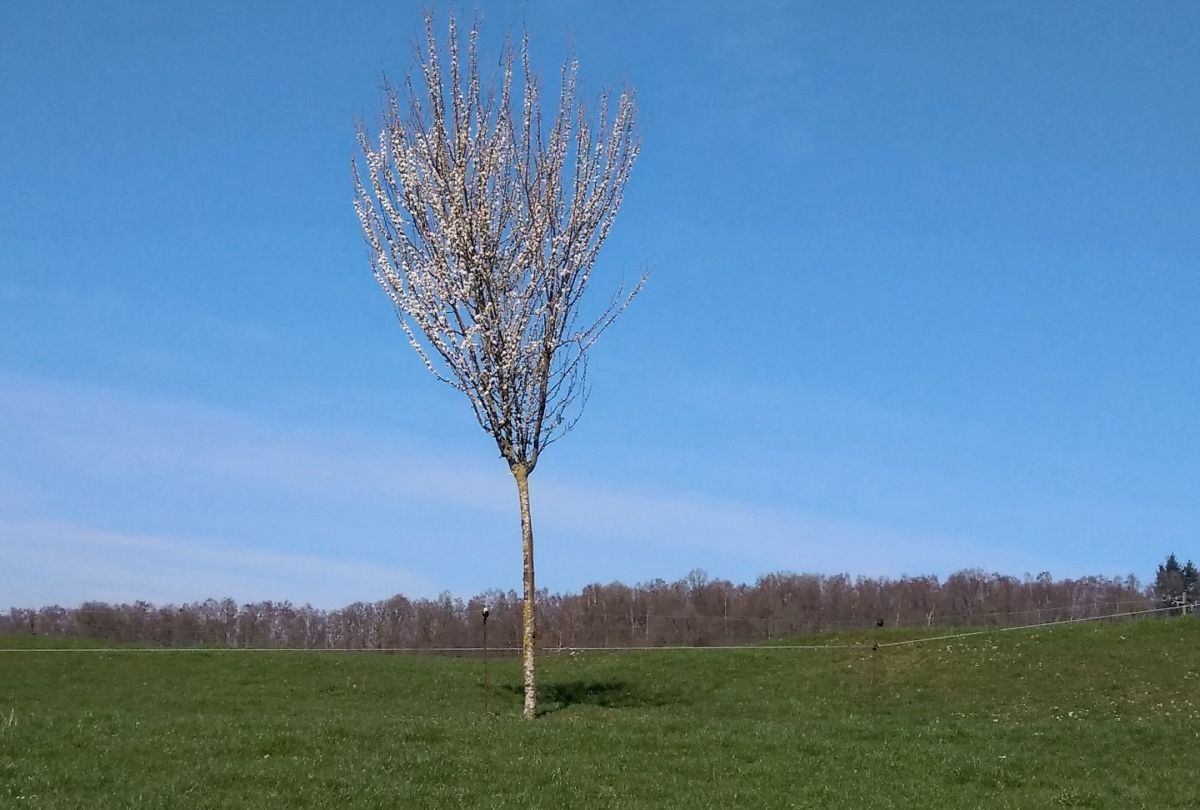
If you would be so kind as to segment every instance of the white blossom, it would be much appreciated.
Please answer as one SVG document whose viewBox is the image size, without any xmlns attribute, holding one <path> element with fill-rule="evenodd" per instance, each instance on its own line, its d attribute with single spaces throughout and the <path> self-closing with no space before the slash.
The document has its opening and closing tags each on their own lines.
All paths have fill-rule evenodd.
<svg viewBox="0 0 1200 810">
<path fill-rule="evenodd" d="M 359 125 L 360 159 L 353 160 L 355 205 L 376 279 L 395 306 L 405 336 L 431 374 L 466 394 L 475 415 L 508 462 L 532 470 L 543 448 L 572 428 L 586 394 L 586 351 L 643 287 L 644 275 L 628 293 L 620 288 L 597 318 L 579 326 L 579 308 L 599 252 L 612 226 L 639 148 L 634 132 L 635 104 L 632 90 L 602 96 L 593 118 L 576 99 L 576 63 L 563 64 L 557 111 L 549 121 L 542 119 L 540 82 L 530 66 L 527 36 L 519 47 L 521 87 L 513 89 L 515 49 L 506 43 L 496 77 L 483 90 L 477 52 L 478 25 L 471 28 L 464 53 L 455 21 L 449 21 L 448 74 L 442 66 L 431 18 L 427 16 L 418 85 L 407 78 L 403 91 L 385 86 L 384 121 L 376 138 Z"/>
</svg>

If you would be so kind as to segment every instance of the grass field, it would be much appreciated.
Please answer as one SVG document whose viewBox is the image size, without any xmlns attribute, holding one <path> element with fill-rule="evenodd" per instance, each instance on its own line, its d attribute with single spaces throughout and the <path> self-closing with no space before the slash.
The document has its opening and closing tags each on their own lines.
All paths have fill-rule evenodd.
<svg viewBox="0 0 1200 810">
<path fill-rule="evenodd" d="M 484 717 L 480 660 L 322 652 L 0 653 L 0 808 L 507 807 L 520 808 L 629 807 L 1197 808 L 1200 797 L 1200 620 L 1161 619 L 1013 632 L 882 649 L 875 664 L 870 649 L 654 651 L 546 656 L 541 671 L 544 714 L 535 724 L 521 722 L 516 661 L 492 659 L 492 716 Z M 60 640 L 5 638 L 0 646 L 62 645 Z M 870 641 L 861 636 L 824 637 L 821 641 Z"/>
</svg>

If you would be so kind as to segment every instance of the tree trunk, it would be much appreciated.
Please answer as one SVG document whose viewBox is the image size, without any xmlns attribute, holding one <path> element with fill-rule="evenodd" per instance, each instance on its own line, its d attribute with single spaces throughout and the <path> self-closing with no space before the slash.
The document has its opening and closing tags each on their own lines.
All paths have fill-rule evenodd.
<svg viewBox="0 0 1200 810">
<path fill-rule="evenodd" d="M 535 718 L 537 701 L 535 677 L 535 592 L 533 538 L 528 483 L 528 470 L 523 464 L 512 466 L 512 472 L 516 480 L 520 503 L 523 553 L 523 623 L 522 646 L 524 692 L 524 719 L 531 720 Z"/>
</svg>

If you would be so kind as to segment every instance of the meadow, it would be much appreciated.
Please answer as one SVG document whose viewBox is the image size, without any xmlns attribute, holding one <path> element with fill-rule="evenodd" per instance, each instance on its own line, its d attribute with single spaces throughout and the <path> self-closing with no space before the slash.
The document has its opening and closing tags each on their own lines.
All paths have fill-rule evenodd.
<svg viewBox="0 0 1200 810">
<path fill-rule="evenodd" d="M 400 807 L 564 808 L 571 807 L 1156 808 L 1200 808 L 1200 620 L 1160 618 L 1006 632 L 871 650 L 873 632 L 799 639 L 849 647 L 662 650 L 544 655 L 540 669 L 542 716 L 533 724 L 521 721 L 517 662 L 492 658 L 489 714 L 484 714 L 483 664 L 479 659 L 347 652 L 128 651 L 12 652 L 16 647 L 63 647 L 62 639 L 5 637 L 0 645 L 0 808 L 121 808 Z M 883 642 L 920 636 L 911 630 L 882 632 Z"/>
</svg>

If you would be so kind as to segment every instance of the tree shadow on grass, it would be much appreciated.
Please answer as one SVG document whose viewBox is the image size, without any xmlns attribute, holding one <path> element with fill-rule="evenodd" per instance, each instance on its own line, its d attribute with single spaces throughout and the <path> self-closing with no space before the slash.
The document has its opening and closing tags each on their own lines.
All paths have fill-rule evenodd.
<svg viewBox="0 0 1200 810">
<path fill-rule="evenodd" d="M 547 714 L 577 705 L 584 705 L 615 709 L 626 708 L 649 708 L 684 703 L 681 695 L 660 689 L 651 689 L 628 681 L 617 679 L 577 680 L 543 683 L 538 686 L 538 715 Z M 504 685 L 504 690 L 519 696 L 523 694 L 523 686 L 517 683 Z"/>
</svg>

